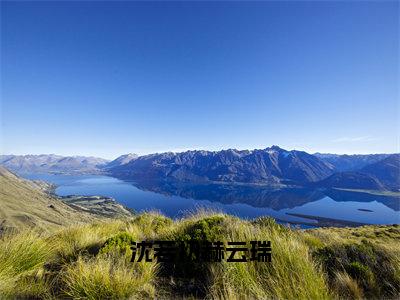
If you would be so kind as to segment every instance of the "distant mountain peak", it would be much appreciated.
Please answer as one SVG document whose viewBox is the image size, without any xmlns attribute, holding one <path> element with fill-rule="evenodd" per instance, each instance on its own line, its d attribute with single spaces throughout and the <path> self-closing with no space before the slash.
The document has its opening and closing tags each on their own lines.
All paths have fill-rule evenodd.
<svg viewBox="0 0 400 300">
<path fill-rule="evenodd" d="M 128 158 L 134 158 L 138 157 L 138 155 L 134 153 L 126 153 L 128 154 L 124 154 L 118 157 L 117 159 Z"/>
<path fill-rule="evenodd" d="M 107 169 L 108 169 L 121 166 L 129 163 L 139 157 L 137 156 L 139 155 L 132 153 L 128 153 L 118 157 L 112 161 L 108 163 L 105 167 Z"/>
<path fill-rule="evenodd" d="M 269 149 L 279 151 L 288 151 L 284 149 L 283 149 L 280 147 L 276 145 L 272 145 L 271 147 L 265 149 Z"/>
</svg>

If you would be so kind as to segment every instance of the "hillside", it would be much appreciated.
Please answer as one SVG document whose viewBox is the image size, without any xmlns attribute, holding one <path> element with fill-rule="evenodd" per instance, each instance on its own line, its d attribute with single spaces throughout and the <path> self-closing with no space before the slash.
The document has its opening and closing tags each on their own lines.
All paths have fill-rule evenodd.
<svg viewBox="0 0 400 300">
<path fill-rule="evenodd" d="M 52 186 L 45 182 L 41 182 L 26 180 L 21 178 L 0 166 L 0 233 L 9 230 L 20 230 L 26 228 L 35 228 L 40 230 L 49 231 L 69 225 L 84 223 L 111 218 L 131 217 L 132 213 L 112 198 L 101 196 L 78 196 L 74 195 L 61 197 L 50 195 L 47 191 Z"/>
<path fill-rule="evenodd" d="M 36 227 L 42 230 L 49 231 L 69 225 L 97 220 L 97 217 L 91 214 L 79 211 L 48 195 L 34 182 L 22 179 L 0 166 L 0 232 L 11 229 L 19 229 Z"/>
<path fill-rule="evenodd" d="M 315 184 L 318 186 L 329 188 L 360 189 L 371 190 L 377 190 L 384 191 L 382 190 L 400 191 L 400 154 L 392 154 L 382 160 L 365 166 L 358 171 L 351 171 L 335 173 L 329 177 Z"/>
<path fill-rule="evenodd" d="M 316 153 L 313 155 L 332 165 L 335 171 L 338 172 L 352 171 L 359 170 L 368 165 L 375 163 L 384 159 L 390 155 L 388 154 L 368 154 L 362 155 L 358 154 L 350 155 L 343 154 L 345 155 L 331 154 Z"/>
<path fill-rule="evenodd" d="M 0 298 L 71 299 L 136 299 L 140 298 L 165 299 L 187 298 L 196 299 L 272 299 L 381 298 L 393 299 L 400 293 L 400 254 L 397 243 L 400 238 L 399 225 L 366 226 L 355 228 L 323 228 L 304 230 L 279 225 L 271 218 L 263 217 L 252 220 L 244 220 L 218 212 L 198 211 L 176 221 L 154 212 L 117 219 L 106 218 L 104 214 L 109 212 L 110 205 L 103 209 L 100 203 L 116 205 L 110 198 L 73 196 L 63 198 L 69 205 L 45 193 L 46 184 L 23 180 L 0 166 L 0 216 L 2 232 L 0 236 Z M 132 242 L 157 241 L 176 241 L 185 247 L 196 241 L 229 242 L 271 241 L 272 262 L 227 262 L 228 252 L 220 263 L 194 262 L 186 247 L 174 263 L 166 263 L 153 258 L 152 262 L 136 262 L 130 261 L 133 254 L 131 248 Z M 148 253 L 153 257 L 156 247 Z M 82 211 L 87 208 L 97 214 Z M 6 229 L 17 228 L 17 232 Z"/>
<path fill-rule="evenodd" d="M 385 186 L 375 177 L 361 172 L 353 172 L 347 171 L 349 172 L 342 172 L 336 173 L 318 183 L 318 186 L 329 188 L 357 189 L 385 190 Z"/>
<path fill-rule="evenodd" d="M 382 160 L 366 166 L 360 171 L 380 179 L 381 183 L 389 189 L 400 191 L 400 154 L 393 154 Z"/>
<path fill-rule="evenodd" d="M 279 225 L 269 218 L 260 218 L 253 220 L 243 220 L 225 214 L 209 212 L 197 212 L 183 219 L 174 221 L 156 213 L 140 214 L 129 220 L 108 221 L 108 223 L 93 224 L 69 228 L 50 235 L 39 235 L 29 232 L 0 238 L 0 296 L 12 298 L 61 299 L 230 299 L 396 299 L 400 291 L 400 254 L 398 246 L 400 231 L 398 225 L 388 226 L 367 226 L 356 228 L 328 228 L 308 230 L 298 230 Z M 212 242 L 220 241 L 225 243 L 229 241 L 244 242 L 248 249 L 252 240 L 271 241 L 272 262 L 226 262 L 230 253 L 226 253 L 221 262 L 193 261 L 193 255 L 186 251 L 189 244 L 204 240 Z M 158 261 L 154 256 L 155 248 L 148 250 L 151 262 L 139 261 L 139 252 L 132 258 L 132 241 L 180 241 L 184 249 L 173 263 Z M 235 257 L 239 258 L 247 252 L 236 252 Z"/>
</svg>

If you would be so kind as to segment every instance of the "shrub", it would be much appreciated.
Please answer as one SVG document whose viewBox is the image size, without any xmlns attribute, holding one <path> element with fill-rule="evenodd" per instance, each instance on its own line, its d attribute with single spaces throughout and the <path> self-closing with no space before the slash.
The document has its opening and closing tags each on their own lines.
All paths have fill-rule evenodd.
<svg viewBox="0 0 400 300">
<path fill-rule="evenodd" d="M 225 218 L 221 216 L 211 216 L 213 217 L 208 217 L 199 220 L 187 226 L 184 230 L 184 234 L 177 238 L 184 241 L 196 240 L 194 241 L 214 241 L 221 240 L 223 237 L 224 228 L 223 227 L 223 222 Z"/>
<path fill-rule="evenodd" d="M 314 252 L 314 257 L 322 263 L 331 283 L 334 283 L 336 273 L 345 273 L 357 282 L 366 297 L 375 297 L 379 296 L 392 297 L 396 295 L 400 292 L 400 269 L 399 258 L 392 251 L 366 241 L 364 241 L 359 244 L 355 243 L 350 243 L 329 245 Z M 336 293 L 341 294 L 340 289 Z M 379 282 L 375 281 L 379 278 Z"/>
<path fill-rule="evenodd" d="M 107 254 L 112 252 L 116 252 L 123 255 L 131 257 L 132 253 L 131 247 L 135 241 L 135 238 L 131 235 L 125 232 L 123 232 L 106 240 L 104 244 L 100 249 L 99 254 Z"/>
<path fill-rule="evenodd" d="M 144 213 L 136 217 L 132 222 L 134 225 L 138 226 L 141 231 L 143 235 L 149 238 L 154 237 L 159 234 L 173 224 L 173 222 L 171 219 L 164 216 L 157 212 L 147 212 L 149 213 Z"/>
<path fill-rule="evenodd" d="M 346 266 L 347 272 L 351 277 L 362 283 L 363 286 L 374 286 L 375 284 L 375 280 L 374 275 L 368 266 L 365 265 L 357 261 L 355 261 Z"/>
</svg>

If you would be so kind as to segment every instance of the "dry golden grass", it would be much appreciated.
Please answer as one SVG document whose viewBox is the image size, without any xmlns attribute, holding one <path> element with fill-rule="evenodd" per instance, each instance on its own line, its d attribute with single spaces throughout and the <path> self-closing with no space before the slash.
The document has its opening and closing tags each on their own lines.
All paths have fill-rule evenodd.
<svg viewBox="0 0 400 300">
<path fill-rule="evenodd" d="M 63 286 L 63 294 L 75 299 L 120 299 L 133 298 L 142 299 L 155 297 L 155 287 L 153 282 L 156 272 L 157 265 L 154 263 L 139 263 L 133 264 L 123 258 L 110 256 L 100 256 L 93 258 L 86 258 L 79 256 L 77 261 L 65 267 L 62 274 Z"/>
<path fill-rule="evenodd" d="M 181 298 L 244 299 L 280 299 L 393 298 L 400 292 L 400 271 L 399 250 L 395 243 L 398 238 L 398 226 L 370 226 L 353 229 L 337 229 L 295 230 L 276 224 L 271 218 L 262 218 L 252 221 L 243 220 L 217 212 L 203 210 L 189 214 L 186 218 L 174 221 L 156 212 L 145 213 L 128 220 L 118 220 L 68 227 L 53 233 L 40 234 L 30 231 L 3 236 L 0 241 L 0 298 L 37 298 L 110 299 Z M 235 241 L 270 240 L 272 245 L 272 263 L 217 263 L 194 265 L 178 265 L 171 269 L 160 263 L 130 263 L 129 245 L 123 244 L 130 239 L 138 241 L 144 240 L 163 239 L 183 241 L 203 238 L 210 240 Z"/>
<path fill-rule="evenodd" d="M 50 196 L 43 191 L 31 181 L 22 179 L 0 166 L 0 234 L 3 229 L 12 230 L 29 229 L 33 228 L 42 231 L 50 232 L 68 226 L 81 224 L 99 219 L 96 215 L 75 210 L 62 202 Z"/>
</svg>

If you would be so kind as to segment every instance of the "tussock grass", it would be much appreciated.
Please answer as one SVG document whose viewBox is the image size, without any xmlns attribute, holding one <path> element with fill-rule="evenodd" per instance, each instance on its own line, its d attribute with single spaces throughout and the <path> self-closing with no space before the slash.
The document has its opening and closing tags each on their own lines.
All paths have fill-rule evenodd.
<svg viewBox="0 0 400 300">
<path fill-rule="evenodd" d="M 272 218 L 260 218 L 252 221 L 244 220 L 218 212 L 203 209 L 196 212 L 190 212 L 186 217 L 174 221 L 157 212 L 147 212 L 126 220 L 114 220 L 66 228 L 53 234 L 41 235 L 33 231 L 28 231 L 4 236 L 0 241 L 0 298 L 28 298 L 51 299 L 57 298 L 90 299 L 195 298 L 226 299 L 325 299 L 396 298 L 400 291 L 400 253 L 397 244 L 400 233 L 397 226 L 369 226 L 358 228 L 296 230 L 277 224 Z M 249 262 L 245 263 L 194 263 L 182 256 L 181 261 L 171 265 L 155 262 L 131 263 L 130 242 L 144 240 L 173 240 L 187 242 L 195 240 L 222 241 L 271 241 L 272 251 L 272 263 Z"/>
<path fill-rule="evenodd" d="M 0 295 L 9 296 L 14 295 L 16 286 L 20 286 L 19 290 L 23 293 L 25 288 L 32 284 L 27 282 L 29 277 L 32 278 L 32 274 L 39 271 L 44 264 L 54 256 L 54 248 L 49 242 L 34 231 L 28 231 L 15 235 L 4 235 L 0 241 Z M 38 285 L 33 284 L 32 289 L 38 288 Z M 38 284 L 42 286 L 42 282 Z M 35 294 L 35 290 L 31 292 Z"/>
<path fill-rule="evenodd" d="M 271 241 L 273 252 L 272 263 L 225 263 L 213 266 L 212 273 L 214 278 L 211 293 L 216 298 L 251 298 L 264 299 L 269 298 L 292 299 L 322 299 L 329 298 L 329 291 L 320 268 L 311 259 L 308 248 L 298 237 L 296 233 L 266 218 L 257 220 L 254 225 L 235 218 L 228 218 L 230 224 L 226 227 L 229 229 L 228 240 L 244 241 L 259 240 Z"/>
<path fill-rule="evenodd" d="M 344 272 L 335 272 L 333 284 L 333 288 L 341 298 L 350 299 L 364 299 L 363 291 L 362 290 L 355 279 L 354 279 L 348 274 Z"/>
<path fill-rule="evenodd" d="M 400 295 L 400 249 L 399 245 L 400 237 L 400 226 L 396 225 L 366 226 L 355 228 L 322 228 L 308 231 L 303 234 L 303 238 L 310 247 L 315 261 L 317 261 L 324 267 L 324 271 L 334 293 L 338 296 L 342 296 L 352 298 L 385 298 L 389 299 L 396 298 Z"/>
<path fill-rule="evenodd" d="M 139 263 L 133 264 L 123 258 L 119 258 L 115 256 L 102 256 L 89 259 L 80 256 L 77 261 L 65 268 L 62 275 L 64 286 L 63 293 L 75 299 L 121 299 L 134 298 L 138 299 L 149 298 L 154 298 L 155 294 L 155 288 L 153 282 L 156 272 L 157 267 L 155 263 Z"/>
</svg>

